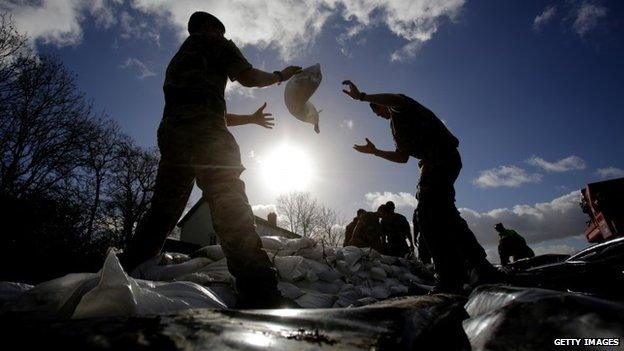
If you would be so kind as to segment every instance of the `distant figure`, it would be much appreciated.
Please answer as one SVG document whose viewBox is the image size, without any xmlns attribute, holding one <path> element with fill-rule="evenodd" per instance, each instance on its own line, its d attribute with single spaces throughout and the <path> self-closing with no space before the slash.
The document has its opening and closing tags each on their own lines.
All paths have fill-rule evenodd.
<svg viewBox="0 0 624 351">
<path fill-rule="evenodd" d="M 224 37 L 225 28 L 219 19 L 205 12 L 194 12 L 188 22 L 189 35 L 168 65 L 163 88 L 165 99 L 164 114 L 158 130 L 158 144 L 161 156 L 150 210 L 140 224 L 122 259 L 127 271 L 159 253 L 167 236 L 175 226 L 183 211 L 195 182 L 203 192 L 203 198 L 208 201 L 214 227 L 226 257 L 229 271 L 236 279 L 239 308 L 276 308 L 293 304 L 283 298 L 277 287 L 277 273 L 267 254 L 263 251 L 261 241 L 255 229 L 254 217 L 245 192 L 244 184 L 239 177 L 243 170 L 239 147 L 227 126 L 255 123 L 270 128 L 272 124 L 261 109 L 251 116 L 239 116 L 227 113 L 224 92 L 228 78 L 247 87 L 264 87 L 284 81 L 300 71 L 301 67 L 293 66 L 270 73 L 252 67 L 235 44 Z"/>
<path fill-rule="evenodd" d="M 358 217 L 362 214 L 366 212 L 364 209 L 358 209 L 357 212 L 356 217 L 354 217 L 352 221 L 346 226 L 345 231 L 345 236 L 343 244 L 343 248 L 344 247 L 351 245 L 351 241 L 353 236 L 354 231 L 358 221 Z"/>
<path fill-rule="evenodd" d="M 455 196 L 454 183 L 458 176 L 462 165 L 460 155 L 458 151 L 459 141 L 433 112 L 411 98 L 401 94 L 386 93 L 378 94 L 367 94 L 359 91 L 355 84 L 348 80 L 343 82 L 350 89 L 342 91 L 356 100 L 369 102 L 372 110 L 377 116 L 390 121 L 391 129 L 396 147 L 394 151 L 379 150 L 370 140 L 366 139 L 366 145 L 354 145 L 356 151 L 377 156 L 396 163 L 407 163 L 410 157 L 419 158 L 420 176 L 417 193 L 418 202 L 417 215 L 420 230 L 432 255 L 436 272 L 439 278 L 433 292 L 463 293 L 463 283 L 467 280 L 469 267 L 476 271 L 477 283 L 490 282 L 498 278 L 496 269 L 487 261 L 485 252 L 455 207 Z"/>
<path fill-rule="evenodd" d="M 408 221 L 405 216 L 395 212 L 395 205 L 392 201 L 388 201 L 384 206 L 380 206 L 381 227 L 381 231 L 384 238 L 385 248 L 385 253 L 392 256 L 403 257 L 414 252 L 414 246 L 411 233 L 411 229 Z"/>
<path fill-rule="evenodd" d="M 510 256 L 513 262 L 523 258 L 527 258 L 534 257 L 535 255 L 532 249 L 527 244 L 524 238 L 514 230 L 505 228 L 502 223 L 497 223 L 494 227 L 500 236 L 498 248 L 501 265 L 506 266 L 510 261 Z"/>
<path fill-rule="evenodd" d="M 353 233 L 350 245 L 362 248 L 372 248 L 381 253 L 383 249 L 380 232 L 381 232 L 378 213 L 365 211 L 358 216 L 358 220 Z"/>
<path fill-rule="evenodd" d="M 432 264 L 432 258 L 426 243 L 423 236 L 420 232 L 417 216 L 417 210 L 414 210 L 412 219 L 414 231 L 414 239 L 416 242 L 418 255 L 418 259 L 421 263 L 426 264 Z"/>
</svg>

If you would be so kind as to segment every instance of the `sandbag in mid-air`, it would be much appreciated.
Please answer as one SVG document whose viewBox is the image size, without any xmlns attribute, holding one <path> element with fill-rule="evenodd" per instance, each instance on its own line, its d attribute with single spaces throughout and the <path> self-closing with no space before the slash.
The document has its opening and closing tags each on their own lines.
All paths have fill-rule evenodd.
<svg viewBox="0 0 624 351">
<path fill-rule="evenodd" d="M 320 84 L 322 79 L 320 64 L 316 64 L 306 68 L 299 73 L 295 75 L 287 82 L 284 93 L 285 104 L 289 112 L 295 117 L 301 121 L 312 124 L 316 133 L 320 133 L 319 124 L 319 114 L 321 111 L 317 109 L 309 100 Z"/>
</svg>

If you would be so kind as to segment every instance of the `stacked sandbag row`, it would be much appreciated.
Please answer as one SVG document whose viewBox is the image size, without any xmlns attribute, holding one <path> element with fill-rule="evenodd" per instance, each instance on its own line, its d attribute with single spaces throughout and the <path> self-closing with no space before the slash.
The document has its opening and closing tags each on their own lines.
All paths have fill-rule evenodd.
<svg viewBox="0 0 624 351">
<path fill-rule="evenodd" d="M 354 247 L 337 248 L 318 245 L 314 240 L 308 238 L 288 239 L 281 237 L 262 237 L 262 243 L 278 271 L 280 280 L 279 288 L 284 295 L 297 301 L 304 308 L 315 308 L 344 307 L 356 304 L 361 300 L 374 301 L 408 294 L 411 288 L 417 287 L 423 292 L 431 285 L 431 276 L 413 274 L 420 271 L 413 269 L 414 263 L 405 259 L 382 255 L 374 250 Z M 148 265 L 137 272 L 139 278 L 157 280 L 186 280 L 209 286 L 214 290 L 217 285 L 226 296 L 220 296 L 226 303 L 231 301 L 234 295 L 233 291 L 227 289 L 233 282 L 233 278 L 227 270 L 226 261 L 219 245 L 203 247 L 185 260 L 183 256 L 165 254 L 162 261 L 165 265 Z M 419 266 L 421 273 L 426 270 Z"/>
</svg>

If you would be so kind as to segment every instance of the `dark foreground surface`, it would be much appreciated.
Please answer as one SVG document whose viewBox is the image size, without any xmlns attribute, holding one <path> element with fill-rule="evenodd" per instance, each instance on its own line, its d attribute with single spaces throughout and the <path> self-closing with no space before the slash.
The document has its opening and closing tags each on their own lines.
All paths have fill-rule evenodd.
<svg viewBox="0 0 624 351">
<path fill-rule="evenodd" d="M 462 321 L 468 317 L 463 307 L 466 300 L 459 297 L 439 295 L 392 300 L 363 307 L 344 309 L 292 310 L 219 311 L 200 309 L 164 316 L 102 318 L 78 320 L 59 320 L 43 319 L 14 314 L 0 315 L 0 325 L 5 345 L 18 345 L 22 349 L 38 348 L 72 350 L 112 350 L 135 349 L 166 350 L 209 350 L 232 349 L 252 350 L 256 349 L 289 350 L 333 349 L 338 350 L 363 349 L 398 350 L 423 349 L 465 350 L 470 348 L 468 340 L 463 330 Z"/>
</svg>

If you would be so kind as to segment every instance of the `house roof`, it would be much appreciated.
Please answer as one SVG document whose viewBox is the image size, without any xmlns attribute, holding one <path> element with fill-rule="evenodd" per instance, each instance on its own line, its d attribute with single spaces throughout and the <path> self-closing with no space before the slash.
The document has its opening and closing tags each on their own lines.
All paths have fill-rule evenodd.
<svg viewBox="0 0 624 351">
<path fill-rule="evenodd" d="M 275 230 L 282 232 L 285 237 L 292 238 L 297 238 L 301 237 L 301 236 L 288 230 L 272 224 L 267 220 L 258 216 L 254 215 L 256 223 L 260 223 L 265 226 L 269 227 Z M 202 198 L 197 201 L 185 215 L 180 220 L 177 225 L 179 227 L 183 226 L 193 215 L 199 208 L 205 200 Z"/>
</svg>

